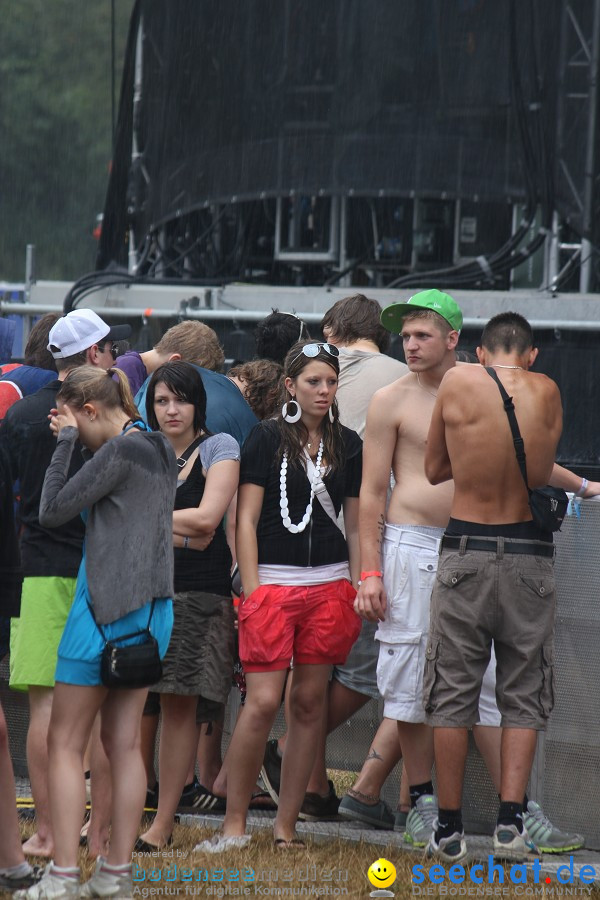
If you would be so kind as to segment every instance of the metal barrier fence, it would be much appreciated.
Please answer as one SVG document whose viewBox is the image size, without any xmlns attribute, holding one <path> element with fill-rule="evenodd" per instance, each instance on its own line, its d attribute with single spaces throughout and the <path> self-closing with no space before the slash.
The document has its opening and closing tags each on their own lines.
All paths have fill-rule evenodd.
<svg viewBox="0 0 600 900">
<path fill-rule="evenodd" d="M 600 850 L 600 819 L 594 814 L 600 805 L 600 708 L 597 704 L 600 693 L 600 666 L 598 662 L 598 647 L 600 643 L 600 564 L 600 503 L 583 502 L 580 517 L 570 515 L 557 537 L 556 571 L 558 594 L 556 629 L 556 703 L 546 734 L 540 734 L 530 784 L 530 796 L 538 801 L 552 820 L 563 829 L 584 833 L 588 848 Z M 331 768 L 359 771 L 380 719 L 380 704 L 372 701 L 329 737 L 327 763 Z M 498 799 L 481 758 L 472 745 L 468 757 L 464 801 L 465 825 L 469 831 L 491 833 L 497 812 Z M 26 695 L 10 691 L 7 686 L 7 661 L 0 666 L 0 697 L 8 722 L 10 746 L 16 774 L 26 774 L 25 738 L 28 718 Z M 398 800 L 399 774 L 398 768 L 386 783 L 383 795 L 393 807 Z M 274 735 L 281 734 L 285 727 L 281 714 L 273 730 Z M 235 718 L 236 696 L 230 704 L 229 731 Z"/>
</svg>

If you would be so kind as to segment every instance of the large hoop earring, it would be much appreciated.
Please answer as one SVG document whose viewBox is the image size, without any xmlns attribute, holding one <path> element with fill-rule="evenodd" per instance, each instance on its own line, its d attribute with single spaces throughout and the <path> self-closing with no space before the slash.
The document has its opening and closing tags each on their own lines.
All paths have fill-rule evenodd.
<svg viewBox="0 0 600 900">
<path fill-rule="evenodd" d="M 290 424 L 294 424 L 300 420 L 302 412 L 300 405 L 293 397 L 291 400 L 283 404 L 281 413 L 284 420 Z M 292 405 L 294 403 L 297 412 L 293 413 L 288 412 L 288 407 Z"/>
</svg>

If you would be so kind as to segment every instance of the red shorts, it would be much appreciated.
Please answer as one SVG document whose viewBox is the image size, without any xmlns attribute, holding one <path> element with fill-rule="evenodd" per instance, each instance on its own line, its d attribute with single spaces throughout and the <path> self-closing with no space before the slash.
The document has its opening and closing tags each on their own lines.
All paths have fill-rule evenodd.
<svg viewBox="0 0 600 900">
<path fill-rule="evenodd" d="M 353 608 L 356 591 L 345 578 L 334 582 L 308 586 L 287 586 L 268 584 L 259 586 L 239 607 L 239 655 L 245 672 L 262 672 L 288 669 L 293 656 L 294 664 L 343 664 L 360 631 L 361 621 Z"/>
</svg>

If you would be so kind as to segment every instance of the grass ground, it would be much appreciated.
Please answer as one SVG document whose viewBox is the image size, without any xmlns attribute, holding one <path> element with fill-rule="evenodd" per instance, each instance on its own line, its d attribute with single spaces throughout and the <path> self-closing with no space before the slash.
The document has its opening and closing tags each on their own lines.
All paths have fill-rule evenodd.
<svg viewBox="0 0 600 900">
<path fill-rule="evenodd" d="M 511 885 L 508 866 L 502 883 L 475 885 L 467 875 L 464 884 L 451 884 L 447 878 L 441 886 L 431 883 L 427 874 L 432 863 L 422 856 L 393 847 L 383 849 L 364 843 L 351 843 L 336 839 L 324 842 L 308 842 L 304 849 L 281 852 L 274 848 L 271 829 L 265 829 L 255 833 L 249 846 L 218 857 L 196 855 L 193 851 L 196 844 L 214 833 L 210 829 L 176 825 L 173 846 L 153 856 L 145 855 L 136 856 L 134 897 L 147 898 L 166 896 L 235 897 L 279 896 L 368 898 L 373 888 L 367 877 L 368 868 L 382 856 L 396 868 L 396 880 L 389 888 L 397 899 L 418 896 L 499 896 L 511 898 L 530 896 L 550 899 L 559 896 L 578 896 L 577 887 L 552 884 Z M 354 782 L 355 773 L 329 772 L 340 796 Z M 95 864 L 84 848 L 79 853 L 83 881 L 91 875 Z M 422 864 L 424 877 L 421 884 L 413 885 L 413 868 Z M 22 838 L 28 837 L 34 831 L 32 822 L 23 821 Z M 600 890 L 593 888 L 592 897 L 600 900 Z"/>
</svg>

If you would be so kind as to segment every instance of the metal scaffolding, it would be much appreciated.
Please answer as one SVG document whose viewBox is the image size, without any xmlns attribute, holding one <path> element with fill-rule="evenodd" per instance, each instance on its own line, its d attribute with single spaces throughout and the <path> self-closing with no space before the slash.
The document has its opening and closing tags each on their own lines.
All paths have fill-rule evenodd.
<svg viewBox="0 0 600 900">
<path fill-rule="evenodd" d="M 598 80 L 600 57 L 600 0 L 564 0 L 559 65 L 559 82 L 557 128 L 557 194 L 573 199 L 580 213 L 579 219 L 580 227 L 573 223 L 581 235 L 578 241 L 562 242 L 560 235 L 560 216 L 555 214 L 548 258 L 548 276 L 546 284 L 556 287 L 561 273 L 561 253 L 579 256 L 580 272 L 580 289 L 582 293 L 590 290 L 595 239 L 595 214 L 597 202 L 597 120 Z"/>
</svg>

